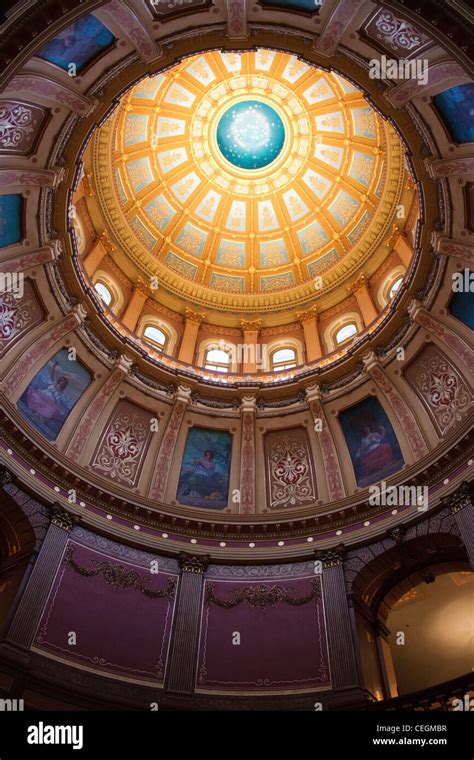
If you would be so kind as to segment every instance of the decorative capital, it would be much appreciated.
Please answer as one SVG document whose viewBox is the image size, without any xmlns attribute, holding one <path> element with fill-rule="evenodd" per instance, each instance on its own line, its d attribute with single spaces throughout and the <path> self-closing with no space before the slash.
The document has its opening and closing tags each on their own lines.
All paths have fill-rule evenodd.
<svg viewBox="0 0 474 760">
<path fill-rule="evenodd" d="M 200 324 L 205 320 L 207 314 L 194 311 L 189 308 L 185 308 L 185 315 L 186 321 L 192 322 Z"/>
<path fill-rule="evenodd" d="M 56 526 L 69 533 L 72 529 L 76 521 L 75 517 L 71 515 L 67 512 L 63 510 L 59 504 L 53 504 L 53 515 L 51 520 L 51 524 Z"/>
<path fill-rule="evenodd" d="M 421 302 L 417 299 L 413 299 L 409 304 L 407 308 L 408 313 L 411 319 L 415 320 L 419 313 L 423 310 L 423 306 Z"/>
<path fill-rule="evenodd" d="M 179 385 L 175 393 L 175 401 L 183 401 L 187 404 L 191 402 L 191 397 L 192 389 L 188 386 L 183 385 Z"/>
<path fill-rule="evenodd" d="M 312 306 L 312 307 L 305 311 L 301 312 L 297 312 L 297 316 L 298 320 L 302 323 L 302 322 L 309 321 L 314 319 L 318 320 L 318 312 L 316 306 Z"/>
<path fill-rule="evenodd" d="M 101 234 L 99 239 L 107 253 L 111 253 L 115 251 L 115 247 L 109 237 L 107 232 L 105 231 L 104 230 Z"/>
<path fill-rule="evenodd" d="M 403 542 L 405 534 L 407 529 L 404 525 L 399 525 L 389 531 L 389 535 L 392 540 L 398 545 L 399 545 Z"/>
<path fill-rule="evenodd" d="M 379 364 L 378 359 L 374 351 L 369 351 L 362 356 L 362 362 L 366 370 L 370 373 L 374 366 Z"/>
<path fill-rule="evenodd" d="M 255 320 L 241 320 L 241 326 L 243 331 L 246 332 L 246 331 L 259 332 L 261 327 L 261 319 Z"/>
<path fill-rule="evenodd" d="M 321 390 L 319 384 L 316 383 L 309 386 L 305 389 L 306 398 L 307 402 L 315 401 L 321 401 Z"/>
<path fill-rule="evenodd" d="M 202 555 L 198 556 L 194 555 L 190 555 L 185 552 L 181 552 L 178 558 L 179 565 L 182 571 L 195 574 L 203 574 L 209 565 L 210 559 L 210 555 Z"/>
<path fill-rule="evenodd" d="M 8 484 L 12 482 L 13 478 L 12 474 L 8 469 L 4 467 L 0 467 L 0 485 L 3 486 Z"/>
<path fill-rule="evenodd" d="M 74 307 L 72 311 L 79 325 L 81 325 L 87 317 L 88 313 L 86 307 L 81 303 L 77 303 Z"/>
<path fill-rule="evenodd" d="M 367 284 L 365 276 L 362 272 L 356 280 L 347 286 L 347 290 L 351 293 L 355 293 L 360 290 L 367 287 Z"/>
<path fill-rule="evenodd" d="M 391 248 L 395 247 L 398 240 L 402 235 L 400 230 L 395 224 L 388 238 L 385 241 L 385 246 Z"/>
<path fill-rule="evenodd" d="M 125 354 L 121 354 L 115 362 L 114 366 L 121 370 L 125 375 L 129 373 L 133 365 L 133 359 Z"/>
<path fill-rule="evenodd" d="M 256 412 L 256 397 L 252 396 L 244 396 L 241 401 L 241 404 L 240 408 L 241 412 Z"/>
<path fill-rule="evenodd" d="M 85 196 L 87 196 L 91 197 L 95 195 L 92 185 L 91 175 L 89 174 L 85 174 L 82 178 L 82 183 Z"/>
<path fill-rule="evenodd" d="M 149 285 L 142 277 L 138 277 L 137 281 L 135 285 L 135 290 L 141 293 L 147 298 L 151 296 L 152 290 Z"/>
<path fill-rule="evenodd" d="M 346 550 L 345 546 L 342 543 L 337 546 L 327 550 L 321 550 L 316 552 L 315 557 L 316 560 L 320 560 L 323 564 L 323 568 L 328 568 L 342 566 L 344 561 L 344 557 Z"/>
<path fill-rule="evenodd" d="M 474 506 L 473 491 L 473 484 L 467 481 L 463 481 L 460 487 L 444 500 L 443 500 L 450 508 L 453 514 L 455 514 L 467 506 Z"/>
</svg>

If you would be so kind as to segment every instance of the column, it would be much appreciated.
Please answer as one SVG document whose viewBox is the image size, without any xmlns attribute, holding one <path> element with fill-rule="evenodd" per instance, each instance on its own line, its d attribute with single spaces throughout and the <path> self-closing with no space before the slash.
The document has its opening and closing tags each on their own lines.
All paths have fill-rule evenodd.
<svg viewBox="0 0 474 760">
<path fill-rule="evenodd" d="M 195 312 L 190 309 L 185 309 L 185 324 L 178 357 L 180 361 L 190 364 L 194 364 L 194 359 L 199 328 L 206 315 Z"/>
<path fill-rule="evenodd" d="M 191 400 L 191 388 L 186 386 L 179 386 L 176 392 L 174 404 L 166 429 L 161 442 L 156 462 L 154 477 L 150 487 L 149 498 L 160 501 L 163 501 L 177 439 L 179 434 L 186 410 Z"/>
<path fill-rule="evenodd" d="M 195 684 L 202 598 L 204 586 L 204 574 L 209 562 L 209 555 L 190 555 L 184 552 L 179 555 L 181 574 L 178 589 L 170 649 L 165 680 L 165 701 L 169 701 L 170 697 L 189 699 L 194 692 Z"/>
<path fill-rule="evenodd" d="M 349 285 L 348 290 L 355 295 L 365 326 L 369 326 L 377 317 L 377 311 L 374 305 L 370 294 L 367 285 L 364 275 L 362 273 L 353 284 Z"/>
<path fill-rule="evenodd" d="M 84 268 L 90 279 L 93 275 L 97 270 L 106 254 L 110 253 L 115 250 L 113 245 L 104 231 L 95 241 L 91 250 L 85 255 L 83 262 Z"/>
<path fill-rule="evenodd" d="M 150 294 L 150 290 L 140 278 L 136 285 L 131 298 L 124 311 L 121 318 L 121 321 L 124 326 L 132 332 L 134 332 L 145 304 Z"/>
<path fill-rule="evenodd" d="M 395 243 L 394 248 L 398 255 L 405 268 L 408 269 L 411 263 L 413 256 L 413 250 L 410 244 L 404 234 L 400 233 Z"/>
<path fill-rule="evenodd" d="M 314 307 L 305 312 L 298 313 L 297 316 L 303 328 L 306 352 L 306 359 L 308 363 L 314 362 L 322 357 L 322 351 L 320 338 L 318 328 L 318 317 L 316 308 Z"/>
<path fill-rule="evenodd" d="M 429 332 L 436 343 L 441 345 L 452 357 L 453 353 L 465 366 L 471 374 L 474 373 L 474 354 L 470 346 L 454 330 L 425 309 L 418 300 L 413 299 L 408 307 L 408 312 L 411 318 Z"/>
<path fill-rule="evenodd" d="M 344 546 L 340 546 L 316 553 L 316 559 L 321 561 L 323 566 L 322 575 L 323 596 L 331 667 L 332 685 L 333 690 L 350 688 L 359 686 L 354 645 L 351 630 L 351 625 L 346 593 L 343 568 Z"/>
<path fill-rule="evenodd" d="M 244 347 L 242 361 L 242 373 L 247 374 L 256 373 L 257 371 L 258 340 L 260 331 L 261 321 L 257 320 L 252 321 L 242 320 L 241 324 L 243 336 L 243 341 Z"/>
<path fill-rule="evenodd" d="M 252 396 L 250 397 L 243 397 L 240 408 L 241 412 L 241 423 L 242 427 L 241 438 L 240 481 L 240 513 L 252 513 L 256 512 L 256 483 L 255 479 L 256 471 L 255 429 L 256 409 L 256 398 Z"/>
<path fill-rule="evenodd" d="M 306 397 L 308 406 L 312 414 L 314 423 L 314 429 L 319 438 L 320 445 L 327 481 L 329 499 L 334 502 L 345 497 L 345 490 L 340 465 L 334 440 L 328 424 L 327 418 L 321 400 L 320 387 L 315 384 L 306 388 Z"/>
<path fill-rule="evenodd" d="M 49 527 L 22 597 L 9 628 L 6 637 L 7 642 L 18 647 L 26 649 L 30 648 L 47 599 L 49 594 L 59 565 L 62 559 L 69 535 L 73 527 L 74 518 L 57 505 Z"/>
<path fill-rule="evenodd" d="M 378 656 L 382 678 L 384 688 L 385 698 L 390 699 L 398 696 L 398 688 L 391 650 L 388 638 L 390 632 L 380 621 L 376 621 L 374 630 Z"/>
<path fill-rule="evenodd" d="M 366 353 L 362 358 L 364 366 L 369 374 L 377 384 L 389 402 L 404 431 L 407 444 L 411 451 L 412 459 L 415 463 L 428 453 L 428 447 L 424 439 L 419 425 L 414 414 L 403 396 L 397 389 L 389 376 L 378 360 L 373 351 Z"/>
<path fill-rule="evenodd" d="M 454 516 L 457 525 L 468 554 L 471 566 L 474 571 L 474 507 L 473 484 L 465 481 L 461 485 L 451 496 L 446 499 Z"/>
</svg>

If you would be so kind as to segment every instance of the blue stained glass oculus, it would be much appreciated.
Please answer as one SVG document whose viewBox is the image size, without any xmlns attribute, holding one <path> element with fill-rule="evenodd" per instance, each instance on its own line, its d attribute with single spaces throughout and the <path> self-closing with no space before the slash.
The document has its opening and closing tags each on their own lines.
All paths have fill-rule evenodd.
<svg viewBox="0 0 474 760">
<path fill-rule="evenodd" d="M 19 195 L 0 195 L 0 247 L 5 247 L 20 242 L 23 236 L 23 198 Z"/>
<path fill-rule="evenodd" d="M 61 67 L 67 71 L 71 63 L 75 63 L 77 73 L 86 67 L 85 66 L 101 52 L 107 48 L 114 42 L 115 38 L 108 28 L 92 15 L 87 15 L 72 24 L 61 32 L 42 48 L 38 55 L 42 58 Z"/>
<path fill-rule="evenodd" d="M 433 101 L 450 134 L 451 138 L 458 143 L 474 142 L 474 83 L 468 83 L 463 85 L 453 87 L 433 97 Z"/>
<path fill-rule="evenodd" d="M 283 147 L 285 139 L 285 129 L 281 118 L 273 108 L 265 103 L 253 100 L 244 100 L 227 109 L 221 117 L 217 129 L 216 137 L 218 146 L 223 156 L 233 165 L 243 169 L 252 170 L 263 168 L 274 161 L 280 153 Z"/>
<path fill-rule="evenodd" d="M 472 329 L 474 330 L 474 293 L 467 291 L 455 293 L 449 304 L 449 313 Z"/>
</svg>

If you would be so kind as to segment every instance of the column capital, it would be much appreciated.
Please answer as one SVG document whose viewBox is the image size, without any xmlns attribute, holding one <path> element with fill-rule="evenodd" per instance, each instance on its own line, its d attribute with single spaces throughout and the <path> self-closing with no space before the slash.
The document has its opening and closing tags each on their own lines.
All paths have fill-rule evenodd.
<svg viewBox="0 0 474 760">
<path fill-rule="evenodd" d="M 347 290 L 351 293 L 355 293 L 367 287 L 367 282 L 364 273 L 360 273 L 358 277 L 351 283 L 347 286 Z"/>
<path fill-rule="evenodd" d="M 184 385 L 179 385 L 175 393 L 175 401 L 182 401 L 188 405 L 191 401 L 191 397 L 192 391 L 191 387 Z"/>
<path fill-rule="evenodd" d="M 202 575 L 208 567 L 210 560 L 210 555 L 191 555 L 185 552 L 181 552 L 178 558 L 178 562 L 183 573 L 184 572 Z"/>
<path fill-rule="evenodd" d="M 13 478 L 12 473 L 7 468 L 2 466 L 1 468 L 0 466 L 0 485 L 3 486 L 8 484 L 12 482 Z"/>
<path fill-rule="evenodd" d="M 206 313 L 196 312 L 189 308 L 185 308 L 185 317 L 186 321 L 193 322 L 200 324 L 204 321 L 206 317 Z"/>
<path fill-rule="evenodd" d="M 424 311 L 424 307 L 422 303 L 417 299 L 413 299 L 408 305 L 407 310 L 409 315 L 412 320 L 416 321 L 418 314 L 422 311 Z"/>
<path fill-rule="evenodd" d="M 257 407 L 256 400 L 256 396 L 244 396 L 241 400 L 240 408 L 241 412 L 251 412 L 255 413 Z"/>
<path fill-rule="evenodd" d="M 110 254 L 116 250 L 114 245 L 110 239 L 108 233 L 104 230 L 96 240 L 96 244 L 98 242 L 102 243 L 106 253 Z M 88 176 L 90 175 L 85 175 Z"/>
<path fill-rule="evenodd" d="M 371 350 L 365 353 L 362 357 L 362 362 L 366 370 L 370 373 L 373 368 L 380 363 L 374 351 Z"/>
<path fill-rule="evenodd" d="M 306 310 L 301 312 L 297 312 L 297 318 L 300 323 L 314 319 L 317 320 L 318 318 L 318 311 L 316 306 L 313 306 Z"/>
<path fill-rule="evenodd" d="M 120 369 L 123 373 L 125 375 L 129 373 L 133 365 L 133 358 L 125 354 L 121 354 L 114 363 L 114 367 Z"/>
<path fill-rule="evenodd" d="M 261 327 L 261 319 L 255 320 L 241 320 L 241 327 L 244 332 L 259 332 Z"/>
<path fill-rule="evenodd" d="M 138 292 L 137 291 L 147 298 L 149 298 L 152 294 L 152 290 L 148 283 L 141 277 L 138 277 L 136 284 L 135 282 L 134 292 Z"/>
<path fill-rule="evenodd" d="M 344 557 L 346 552 L 346 547 L 341 543 L 335 547 L 325 550 L 319 550 L 315 552 L 315 559 L 321 561 L 324 568 L 328 568 L 342 566 L 344 561 Z"/>
<path fill-rule="evenodd" d="M 474 506 L 473 490 L 473 485 L 467 481 L 463 481 L 458 489 L 457 489 L 450 495 L 444 498 L 443 502 L 445 505 L 450 507 L 452 513 L 455 514 L 461 510 L 468 506 Z"/>
<path fill-rule="evenodd" d="M 74 526 L 75 522 L 77 522 L 77 516 L 71 515 L 69 513 L 62 509 L 61 505 L 55 503 L 53 506 L 53 515 L 51 520 L 51 524 L 63 530 L 68 533 L 70 533 Z"/>
<path fill-rule="evenodd" d="M 321 401 L 321 390 L 319 384 L 315 383 L 305 388 L 306 399 L 308 403 L 315 400 L 317 401 Z"/>
<path fill-rule="evenodd" d="M 86 308 L 83 303 L 79 303 L 74 306 L 71 312 L 77 320 L 78 325 L 81 325 L 87 317 L 88 313 Z"/>
</svg>

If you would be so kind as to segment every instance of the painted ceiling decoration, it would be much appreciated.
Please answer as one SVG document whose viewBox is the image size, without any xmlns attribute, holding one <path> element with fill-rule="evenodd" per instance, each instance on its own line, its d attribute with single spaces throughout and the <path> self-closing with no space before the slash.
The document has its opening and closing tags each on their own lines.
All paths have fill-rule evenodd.
<svg viewBox="0 0 474 760">
<path fill-rule="evenodd" d="M 154 275 L 169 290 L 198 304 L 256 310 L 291 305 L 315 299 L 314 277 L 324 273 L 324 289 L 331 289 L 351 277 L 376 252 L 378 266 L 389 251 L 382 245 L 395 220 L 395 209 L 407 182 L 401 144 L 395 130 L 372 109 L 359 89 L 337 73 L 323 71 L 291 54 L 265 49 L 244 53 L 207 52 L 186 59 L 167 71 L 142 80 L 128 92 L 115 112 L 95 134 L 90 168 L 103 214 L 121 250 L 145 278 Z"/>
</svg>

